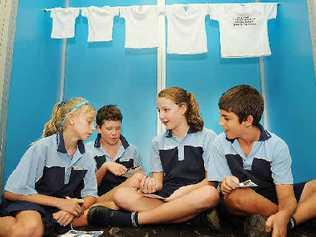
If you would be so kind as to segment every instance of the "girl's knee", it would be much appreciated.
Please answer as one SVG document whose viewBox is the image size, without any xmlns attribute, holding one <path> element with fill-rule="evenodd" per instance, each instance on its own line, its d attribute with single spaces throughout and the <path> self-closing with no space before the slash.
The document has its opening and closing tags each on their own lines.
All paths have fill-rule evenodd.
<svg viewBox="0 0 316 237">
<path fill-rule="evenodd" d="M 199 196 L 201 200 L 201 204 L 203 208 L 208 208 L 213 207 L 218 204 L 219 200 L 219 194 L 217 190 L 212 186 L 207 185 L 205 186 L 204 186 L 199 189 L 198 196 Z"/>
<path fill-rule="evenodd" d="M 16 223 L 13 227 L 12 225 L 11 233 L 13 233 L 9 236 L 26 237 L 36 237 L 43 236 L 44 232 L 44 228 L 43 224 L 41 220 L 35 220 L 31 218 L 28 222 L 21 223 L 17 222 Z"/>
</svg>

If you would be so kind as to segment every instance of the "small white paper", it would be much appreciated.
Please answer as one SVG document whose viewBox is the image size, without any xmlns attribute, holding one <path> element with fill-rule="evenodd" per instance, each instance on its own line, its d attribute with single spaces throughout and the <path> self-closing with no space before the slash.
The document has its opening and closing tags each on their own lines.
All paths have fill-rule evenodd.
<svg viewBox="0 0 316 237">
<path fill-rule="evenodd" d="M 257 187 L 258 185 L 257 184 L 253 182 L 249 179 L 250 180 L 247 180 L 243 182 L 239 183 L 239 187 L 242 188 L 253 187 Z"/>
<path fill-rule="evenodd" d="M 102 235 L 103 233 L 103 231 L 85 231 L 73 230 L 69 230 L 69 231 L 61 235 L 57 235 L 60 237 L 97 237 Z"/>
</svg>

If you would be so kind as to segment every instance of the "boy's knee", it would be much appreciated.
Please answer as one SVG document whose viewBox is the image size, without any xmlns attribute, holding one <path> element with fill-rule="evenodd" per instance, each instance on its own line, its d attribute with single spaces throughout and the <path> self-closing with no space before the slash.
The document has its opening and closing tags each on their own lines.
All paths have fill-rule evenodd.
<svg viewBox="0 0 316 237">
<path fill-rule="evenodd" d="M 226 196 L 225 201 L 224 201 L 226 206 L 229 208 L 236 210 L 242 210 L 242 209 L 245 204 L 245 199 L 243 194 L 239 191 L 241 190 L 235 190 L 230 193 L 230 194 Z"/>
<path fill-rule="evenodd" d="M 216 189 L 212 186 L 207 185 L 202 187 L 198 190 L 199 192 L 197 193 L 199 198 L 200 198 L 200 202 L 201 208 L 209 208 L 215 206 L 219 201 L 219 194 Z"/>
</svg>

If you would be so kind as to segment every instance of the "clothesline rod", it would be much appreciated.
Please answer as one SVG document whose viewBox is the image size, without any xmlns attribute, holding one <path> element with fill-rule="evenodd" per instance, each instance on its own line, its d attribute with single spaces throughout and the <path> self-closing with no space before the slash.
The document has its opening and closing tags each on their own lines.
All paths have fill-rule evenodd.
<svg viewBox="0 0 316 237">
<path fill-rule="evenodd" d="M 57 7 L 60 8 L 72 8 L 81 10 L 89 7 Z M 165 6 L 172 5 L 182 5 L 197 4 L 197 3 L 190 3 L 182 4 L 176 3 L 178 4 L 168 4 Z M 118 8 L 123 7 L 132 7 L 130 6 L 106 6 L 109 7 L 113 8 L 116 7 Z M 46 8 L 41 10 L 46 11 L 50 11 L 56 8 Z M 269 4 L 273 3 L 279 5 L 280 5 L 280 2 L 266 2 L 264 3 Z M 234 4 L 253 4 L 251 3 L 231 3 Z M 140 6 L 157 6 L 155 5 L 137 5 Z M 214 4 L 212 3 L 198 3 L 200 4 L 206 4 L 204 5 L 210 4 Z M 222 4 L 220 3 L 213 3 L 216 4 Z M 221 3 L 224 4 L 226 3 Z M 103 7 L 105 7 L 104 5 Z M 100 8 L 102 8 L 101 6 Z"/>
</svg>

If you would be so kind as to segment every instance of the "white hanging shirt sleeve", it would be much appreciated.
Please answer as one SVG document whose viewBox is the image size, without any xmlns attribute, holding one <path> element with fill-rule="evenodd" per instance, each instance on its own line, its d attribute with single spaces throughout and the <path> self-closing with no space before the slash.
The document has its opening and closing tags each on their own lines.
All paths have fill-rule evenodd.
<svg viewBox="0 0 316 237">
<path fill-rule="evenodd" d="M 61 39 L 62 38 L 70 38 L 74 37 L 75 33 L 75 21 L 79 14 L 80 10 L 77 8 L 52 8 L 51 11 L 50 17 L 52 18 L 52 27 L 51 38 Z"/>
<path fill-rule="evenodd" d="M 112 41 L 113 24 L 114 18 L 115 16 L 119 14 L 119 12 L 118 8 L 114 7 L 98 7 L 91 6 L 91 7 L 85 8 L 81 11 L 83 12 L 80 14 L 88 19 L 88 42 Z"/>
<path fill-rule="evenodd" d="M 125 48 L 154 48 L 158 47 L 159 43 L 158 30 L 158 21 L 160 12 L 158 7 L 154 6 L 132 6 L 130 7 L 120 7 L 120 17 L 125 18 Z"/>
<path fill-rule="evenodd" d="M 167 26 L 168 37 L 167 42 L 167 54 L 198 54 L 207 53 L 207 40 L 205 26 L 205 17 L 208 13 L 208 4 L 189 4 L 185 5 L 175 4 L 175 5 L 166 6 Z"/>
<path fill-rule="evenodd" d="M 229 58 L 258 57 L 271 55 L 271 52 L 269 44 L 268 31 L 268 27 L 267 20 L 276 18 L 277 10 L 277 3 L 250 3 L 246 4 L 209 4 L 209 12 L 210 18 L 219 21 L 220 38 L 221 56 L 224 58 Z"/>
</svg>

